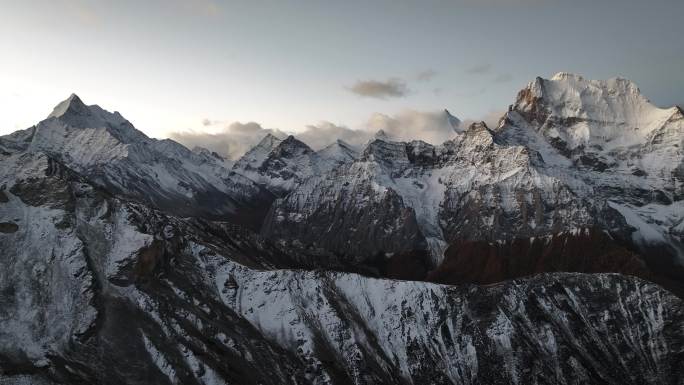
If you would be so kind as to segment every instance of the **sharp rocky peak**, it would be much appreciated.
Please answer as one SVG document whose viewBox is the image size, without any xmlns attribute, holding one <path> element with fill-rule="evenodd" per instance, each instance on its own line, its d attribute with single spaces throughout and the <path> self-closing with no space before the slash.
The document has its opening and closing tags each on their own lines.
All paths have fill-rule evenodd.
<svg viewBox="0 0 684 385">
<path fill-rule="evenodd" d="M 452 127 L 455 132 L 461 132 L 463 131 L 462 126 L 462 121 L 455 116 L 450 113 L 447 109 L 444 109 L 444 111 L 447 121 L 451 127 Z"/>
<path fill-rule="evenodd" d="M 258 146 L 264 146 L 273 147 L 282 141 L 281 139 L 270 133 L 269 133 L 259 142 Z"/>
<path fill-rule="evenodd" d="M 273 151 L 275 156 L 289 156 L 310 153 L 314 152 L 308 145 L 301 141 L 297 139 L 292 135 L 290 135 L 283 140 L 277 145 Z"/>
<path fill-rule="evenodd" d="M 357 152 L 357 149 L 352 145 L 348 143 L 341 139 L 336 139 L 336 141 L 326 146 L 317 152 L 319 152 L 319 153 L 332 151 L 334 148 L 337 151 L 353 152 Z"/>
<path fill-rule="evenodd" d="M 580 75 L 564 72 L 559 72 L 549 79 L 538 77 L 518 94 L 517 104 L 528 104 L 534 99 L 541 100 L 550 107 L 564 108 L 565 113 L 580 113 L 585 109 L 604 104 L 622 104 L 629 103 L 633 107 L 637 107 L 641 104 L 649 104 L 648 100 L 642 96 L 637 85 L 629 80 L 619 77 L 603 80 L 589 80 Z"/>
<path fill-rule="evenodd" d="M 94 129 L 105 128 L 107 132 L 120 141 L 124 143 L 130 143 L 150 140 L 147 136 L 136 128 L 118 112 L 110 112 L 96 105 L 87 105 L 75 94 L 71 94 L 68 98 L 58 104 L 48 116 L 45 120 L 38 124 L 39 130 L 45 130 L 52 131 L 56 129 L 62 130 L 66 127 L 81 129 Z"/>
<path fill-rule="evenodd" d="M 66 115 L 71 114 L 75 115 L 86 116 L 92 114 L 88 106 L 84 104 L 82 100 L 73 92 L 68 98 L 58 104 L 48 116 L 48 118 L 59 118 Z"/>
</svg>

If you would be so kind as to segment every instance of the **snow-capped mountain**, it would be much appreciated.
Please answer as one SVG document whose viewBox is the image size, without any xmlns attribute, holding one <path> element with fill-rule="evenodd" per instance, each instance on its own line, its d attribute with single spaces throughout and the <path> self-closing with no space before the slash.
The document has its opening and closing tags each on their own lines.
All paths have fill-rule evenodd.
<svg viewBox="0 0 684 385">
<path fill-rule="evenodd" d="M 0 381 L 11 384 L 87 383 L 92 384 L 341 384 L 380 384 L 573 383 L 648 384 L 671 383 L 682 370 L 681 356 L 684 343 L 682 301 L 656 285 L 632 277 L 616 275 L 554 274 L 482 287 L 469 285 L 451 286 L 370 278 L 348 273 L 276 269 L 284 260 L 265 242 L 218 223 L 176 217 L 113 196 L 42 152 L 26 152 L 21 156 L 1 154 L 0 189 L 0 245 L 3 267 L 0 271 Z"/>
<path fill-rule="evenodd" d="M 504 143 L 523 144 L 540 156 L 538 169 L 547 174 L 556 176 L 575 191 L 578 196 L 589 198 L 594 202 L 606 202 L 610 208 L 618 212 L 635 231 L 630 231 L 632 241 L 644 251 L 649 249 L 683 258 L 684 212 L 681 208 L 684 195 L 684 115 L 679 107 L 660 109 L 651 104 L 632 82 L 619 78 L 603 81 L 587 80 L 577 75 L 561 73 L 548 80 L 538 78 L 519 93 L 516 102 L 502 120 L 497 132 L 497 140 Z"/>
<path fill-rule="evenodd" d="M 359 153 L 358 149 L 342 140 L 338 139 L 333 143 L 316 152 L 323 161 L 327 161 L 332 164 L 326 166 L 327 170 L 331 170 L 335 167 L 340 166 L 346 163 L 350 163 L 359 158 Z"/>
<path fill-rule="evenodd" d="M 277 195 L 285 195 L 297 186 L 304 180 L 315 175 L 321 175 L 346 162 L 355 159 L 356 153 L 352 146 L 342 141 L 338 141 L 317 152 L 313 150 L 307 145 L 293 136 L 289 136 L 282 140 L 268 133 L 261 141 L 238 160 L 233 167 L 234 170 L 252 179 Z"/>
<path fill-rule="evenodd" d="M 522 90 L 496 128 L 477 123 L 465 127 L 446 111 L 455 128 L 455 138 L 441 144 L 395 141 L 381 132 L 360 150 L 340 140 L 316 152 L 298 139 L 267 136 L 234 164 L 203 148 L 188 149 L 173 141 L 150 139 L 119 115 L 84 103 L 74 95 L 58 105 L 45 121 L 0 140 L 0 384 L 485 384 L 536 383 L 679 384 L 684 376 L 684 284 L 684 269 L 681 264 L 684 210 L 684 118 L 680 108 L 660 109 L 649 103 L 632 83 L 622 79 L 594 81 L 561 72 L 549 80 L 538 78 Z"/>
<path fill-rule="evenodd" d="M 263 206 L 268 205 L 273 198 L 271 194 L 247 178 L 231 171 L 223 159 L 205 151 L 194 152 L 169 139 L 157 140 L 149 138 L 137 129 L 117 112 L 110 113 L 96 105 L 87 106 L 74 94 L 60 103 L 47 118 L 31 128 L 0 138 L 0 148 L 18 156 L 25 152 L 34 153 L 43 152 L 112 191 L 181 215 L 200 215 L 208 218 L 238 220 L 245 224 L 257 226 L 265 212 Z"/>
<path fill-rule="evenodd" d="M 684 217 L 682 208 L 684 121 L 680 108 L 658 109 L 645 99 L 634 84 L 623 79 L 589 81 L 578 76 L 561 73 L 548 80 L 538 78 L 523 90 L 497 127 L 490 129 L 483 123 L 473 124 L 454 139 L 437 146 L 421 142 L 393 142 L 381 135 L 367 145 L 359 159 L 345 167 L 307 180 L 285 197 L 276 201 L 264 224 L 263 234 L 281 239 L 294 239 L 347 254 L 352 258 L 373 255 L 379 252 L 393 253 L 413 248 L 428 248 L 432 253 L 432 267 L 439 266 L 447 245 L 462 241 L 489 241 L 506 242 L 519 238 L 530 238 L 594 228 L 605 230 L 615 239 L 639 247 L 650 265 L 681 266 Z"/>
</svg>

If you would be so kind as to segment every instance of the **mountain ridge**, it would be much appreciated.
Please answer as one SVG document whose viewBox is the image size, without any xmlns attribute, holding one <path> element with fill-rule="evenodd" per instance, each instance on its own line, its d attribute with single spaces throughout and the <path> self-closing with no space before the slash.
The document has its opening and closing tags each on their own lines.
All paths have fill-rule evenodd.
<svg viewBox="0 0 684 385">
<path fill-rule="evenodd" d="M 440 144 L 395 140 L 380 134 L 359 150 L 340 140 L 317 152 L 293 136 L 281 139 L 268 135 L 234 164 L 202 148 L 191 150 L 172 140 L 150 139 L 120 115 L 84 103 L 73 94 L 36 126 L 0 138 L 0 334 L 0 384 L 90 384 L 382 384 L 575 383 L 644 384 L 678 383 L 684 374 L 683 252 L 684 226 L 684 120 L 680 109 L 655 109 L 625 80 L 592 81 L 564 72 L 550 79 L 535 80 L 521 92 L 495 128 L 479 121 L 454 131 L 454 137 Z M 610 137 L 621 130 L 632 134 L 628 139 Z M 627 110 L 638 105 L 649 119 Z"/>
</svg>

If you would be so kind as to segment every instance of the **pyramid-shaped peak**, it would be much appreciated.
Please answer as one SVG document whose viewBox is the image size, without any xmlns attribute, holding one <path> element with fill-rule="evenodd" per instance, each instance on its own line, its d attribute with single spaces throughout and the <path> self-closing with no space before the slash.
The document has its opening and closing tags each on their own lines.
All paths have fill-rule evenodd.
<svg viewBox="0 0 684 385">
<path fill-rule="evenodd" d="M 290 143 L 300 145 L 306 145 L 305 143 L 298 139 L 293 135 L 289 135 L 283 140 L 281 141 L 284 143 Z"/>
<path fill-rule="evenodd" d="M 313 152 L 313 150 L 305 143 L 296 138 L 292 135 L 288 135 L 285 139 L 280 142 L 277 147 L 280 156 L 287 155 L 291 155 L 292 151 L 300 150 L 306 152 Z"/>
<path fill-rule="evenodd" d="M 462 121 L 455 116 L 450 113 L 447 109 L 444 109 L 444 113 L 446 117 L 446 119 L 448 123 L 452 128 L 455 132 L 462 132 Z"/>
<path fill-rule="evenodd" d="M 54 108 L 52 112 L 48 117 L 49 118 L 53 117 L 58 118 L 67 115 L 67 114 L 84 116 L 90 113 L 89 109 L 78 96 L 73 92 L 68 98 L 61 102 Z"/>
<path fill-rule="evenodd" d="M 282 140 L 274 135 L 270 133 L 267 133 L 258 143 L 252 150 L 259 149 L 268 149 L 269 151 L 277 146 Z"/>
<path fill-rule="evenodd" d="M 280 139 L 271 133 L 267 133 L 262 140 L 263 141 L 271 142 L 280 141 Z"/>
</svg>

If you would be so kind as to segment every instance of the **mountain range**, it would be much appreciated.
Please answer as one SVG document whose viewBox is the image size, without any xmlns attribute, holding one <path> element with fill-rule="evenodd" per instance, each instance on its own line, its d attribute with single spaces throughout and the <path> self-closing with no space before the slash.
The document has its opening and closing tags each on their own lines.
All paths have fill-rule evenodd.
<svg viewBox="0 0 684 385">
<path fill-rule="evenodd" d="M 445 109 L 444 118 L 454 127 L 453 138 L 443 143 L 401 142 L 380 131 L 361 148 L 336 140 L 318 152 L 293 136 L 278 138 L 270 134 L 235 162 L 202 148 L 189 149 L 172 140 L 150 139 L 117 112 L 111 113 L 72 94 L 37 125 L 0 138 L 0 384 L 286 384 L 478 384 L 541 383 L 681 384 L 684 377 L 684 113 L 680 107 L 657 108 L 627 79 L 592 80 L 561 72 L 549 79 L 537 78 L 520 91 L 496 127 L 477 122 L 466 126 Z"/>
</svg>

